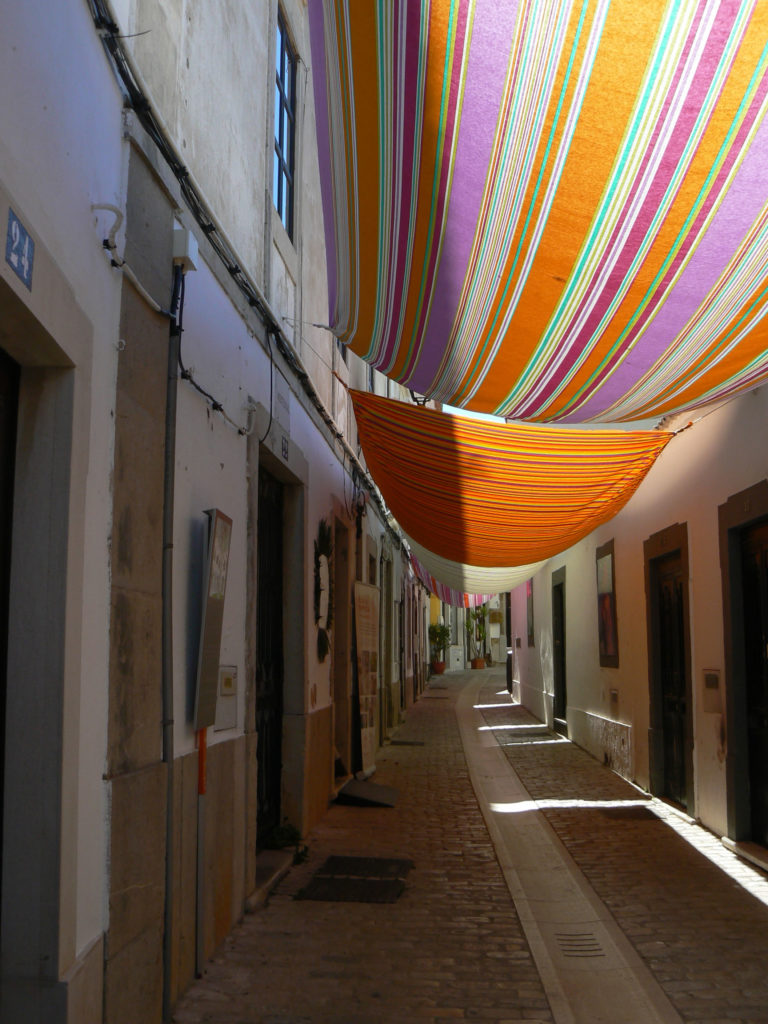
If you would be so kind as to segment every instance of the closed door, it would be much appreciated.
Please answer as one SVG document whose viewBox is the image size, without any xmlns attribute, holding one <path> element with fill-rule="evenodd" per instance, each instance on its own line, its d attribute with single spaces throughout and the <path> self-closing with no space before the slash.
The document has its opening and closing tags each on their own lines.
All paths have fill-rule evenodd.
<svg viewBox="0 0 768 1024">
<path fill-rule="evenodd" d="M 566 667 L 565 646 L 565 582 L 555 582 L 552 588 L 553 659 L 554 713 L 554 726 L 559 732 L 567 733 L 566 715 L 567 707 Z"/>
<path fill-rule="evenodd" d="M 15 443 L 18 406 L 19 367 L 0 349 L 0 851 L 2 847 L 2 824 L 3 820 L 2 795 L 4 791 L 4 753 L 7 655 L 7 631 L 9 604 L 9 584 Z"/>
<path fill-rule="evenodd" d="M 256 687 L 256 715 L 258 780 L 257 785 L 257 842 L 262 847 L 269 839 L 269 833 L 280 824 L 282 767 L 283 665 L 283 489 L 279 481 L 260 466 L 259 474 L 257 616 Z"/>
<path fill-rule="evenodd" d="M 768 847 L 768 520 L 743 532 L 742 539 L 742 569 L 744 624 L 744 638 L 749 802 L 752 840 Z"/>
<path fill-rule="evenodd" d="M 663 796 L 683 805 L 687 804 L 686 757 L 687 716 L 685 620 L 684 583 L 681 559 L 678 552 L 657 560 L 655 567 L 657 593 L 656 597 L 659 686 L 662 705 L 663 769 Z"/>
</svg>

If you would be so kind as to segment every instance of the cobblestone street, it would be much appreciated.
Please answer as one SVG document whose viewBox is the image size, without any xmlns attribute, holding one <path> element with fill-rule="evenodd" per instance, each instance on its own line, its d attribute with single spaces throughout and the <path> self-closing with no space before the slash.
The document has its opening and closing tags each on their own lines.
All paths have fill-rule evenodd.
<svg viewBox="0 0 768 1024">
<path fill-rule="evenodd" d="M 396 1022 L 503 1021 L 555 1021 L 553 1013 L 472 788 L 454 712 L 455 702 L 471 675 L 456 672 L 434 681 L 391 742 L 379 753 L 374 781 L 399 790 L 395 808 L 334 805 L 308 839 L 309 858 L 285 875 L 264 907 L 245 917 L 176 1008 L 177 1024 L 392 1024 Z M 746 891 L 656 815 L 641 807 L 626 813 L 588 803 L 642 800 L 638 791 L 569 742 L 511 742 L 501 730 L 496 734 L 515 771 L 580 869 L 637 950 L 683 1021 L 768 1023 L 768 907 Z M 330 855 L 406 858 L 414 862 L 401 897 L 391 904 L 310 901 L 293 898 Z M 536 723 L 526 711 L 508 701 L 502 669 L 483 672 L 481 703 L 503 705 L 482 711 L 488 725 Z M 766 877 L 745 867 L 710 836 L 714 847 L 768 894 Z"/>
</svg>

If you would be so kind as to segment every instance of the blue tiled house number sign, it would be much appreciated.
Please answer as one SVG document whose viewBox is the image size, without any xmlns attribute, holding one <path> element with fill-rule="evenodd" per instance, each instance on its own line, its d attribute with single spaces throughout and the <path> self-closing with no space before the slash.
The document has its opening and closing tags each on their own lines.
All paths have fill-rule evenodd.
<svg viewBox="0 0 768 1024">
<path fill-rule="evenodd" d="M 27 288 L 31 290 L 31 286 L 34 257 L 34 242 L 25 228 L 12 209 L 9 208 L 6 244 L 6 261 L 11 267 Z"/>
</svg>

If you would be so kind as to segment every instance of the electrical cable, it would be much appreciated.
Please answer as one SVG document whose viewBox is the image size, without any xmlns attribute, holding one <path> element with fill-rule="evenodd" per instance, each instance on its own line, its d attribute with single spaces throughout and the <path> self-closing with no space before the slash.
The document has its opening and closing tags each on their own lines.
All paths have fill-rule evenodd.
<svg viewBox="0 0 768 1024">
<path fill-rule="evenodd" d="M 217 256 L 244 296 L 249 306 L 256 311 L 267 329 L 271 328 L 276 346 L 333 437 L 349 454 L 351 462 L 359 466 L 368 491 L 378 507 L 394 538 L 399 541 L 399 537 L 389 522 L 390 513 L 377 487 L 329 413 L 297 355 L 292 349 L 267 301 L 239 265 L 230 242 L 216 222 L 188 169 L 179 158 L 170 140 L 170 134 L 148 100 L 140 75 L 121 41 L 119 27 L 111 15 L 108 0 L 87 0 L 95 26 L 114 68 L 118 82 L 129 106 L 177 180 L 182 195 L 190 211 Z M 247 433 L 233 421 L 228 421 L 240 431 Z"/>
<path fill-rule="evenodd" d="M 268 330 L 267 337 L 270 359 L 270 390 L 269 413 L 269 421 L 265 433 L 259 440 L 259 444 L 263 444 L 270 432 L 273 420 L 273 391 L 274 367 L 271 343 L 271 338 L 272 332 Z"/>
<path fill-rule="evenodd" d="M 220 413 L 225 420 L 242 436 L 247 435 L 247 430 L 234 421 L 226 412 L 222 404 L 209 392 L 196 381 L 192 373 L 184 364 L 182 356 L 183 320 L 186 275 L 182 268 L 181 271 L 179 289 L 177 299 L 178 310 L 176 316 L 176 323 L 179 336 L 178 353 L 178 361 L 182 379 L 187 381 L 207 400 L 213 411 Z"/>
</svg>

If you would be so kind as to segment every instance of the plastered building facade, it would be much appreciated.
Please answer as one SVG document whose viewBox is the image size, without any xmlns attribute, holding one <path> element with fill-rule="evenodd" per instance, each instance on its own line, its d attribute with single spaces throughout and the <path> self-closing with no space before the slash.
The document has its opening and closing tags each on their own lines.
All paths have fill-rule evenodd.
<svg viewBox="0 0 768 1024">
<path fill-rule="evenodd" d="M 65 4 L 3 2 L 0 120 L 0 200 L 9 243 L 0 266 L 0 341 L 3 382 L 3 596 L 7 620 L 3 826 L 1 1021 L 6 1022 L 159 1022 L 241 914 L 254 885 L 258 853 L 281 827 L 302 836 L 324 812 L 343 779 L 360 767 L 354 712 L 362 685 L 351 657 L 355 592 L 375 598 L 379 616 L 367 742 L 372 753 L 424 686 L 427 598 L 408 572 L 402 545 L 362 465 L 346 385 L 400 393 L 341 351 L 327 328 L 325 245 L 318 177 L 306 4 L 299 0 L 202 5 L 182 0 L 79 0 Z M 215 511 L 230 523 L 226 583 L 221 607 L 214 719 L 206 729 L 202 787 L 197 685 L 210 527 Z M 279 211 L 274 198 L 276 81 L 281 37 L 291 58 L 291 212 Z"/>
<path fill-rule="evenodd" d="M 765 690 L 766 659 L 765 534 L 768 463 L 763 439 L 768 412 L 768 392 L 764 387 L 710 410 L 677 435 L 621 513 L 571 549 L 550 560 L 534 578 L 511 593 L 515 691 L 523 703 L 605 763 L 646 790 L 679 805 L 713 831 L 763 859 L 768 841 Z M 686 427 L 685 418 L 672 428 Z"/>
</svg>

